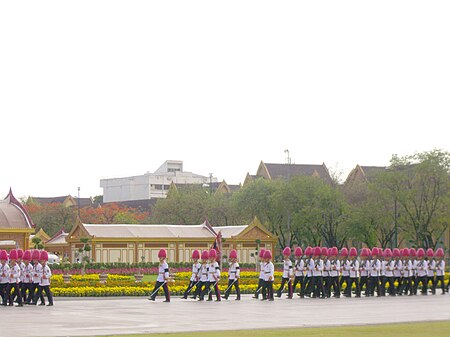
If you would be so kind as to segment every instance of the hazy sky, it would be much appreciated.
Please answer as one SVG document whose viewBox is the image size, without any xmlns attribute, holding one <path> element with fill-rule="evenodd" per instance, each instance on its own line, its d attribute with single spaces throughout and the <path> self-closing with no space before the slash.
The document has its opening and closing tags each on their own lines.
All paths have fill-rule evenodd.
<svg viewBox="0 0 450 337">
<path fill-rule="evenodd" d="M 39 196 L 76 195 L 80 185 L 82 198 L 100 194 L 99 179 L 142 174 L 156 169 L 167 159 L 183 160 L 185 170 L 206 175 L 210 173 L 230 183 L 242 183 L 247 172 L 255 173 L 260 161 L 284 163 L 288 148 L 294 163 L 326 164 L 347 174 L 355 165 L 387 165 L 393 153 L 404 155 L 435 148 L 450 150 L 448 114 L 450 109 L 450 1 L 184 1 L 1 1 L 0 7 L 0 136 L 2 140 L 0 168 L 0 195 L 6 195 L 11 185 L 16 196 Z"/>
</svg>

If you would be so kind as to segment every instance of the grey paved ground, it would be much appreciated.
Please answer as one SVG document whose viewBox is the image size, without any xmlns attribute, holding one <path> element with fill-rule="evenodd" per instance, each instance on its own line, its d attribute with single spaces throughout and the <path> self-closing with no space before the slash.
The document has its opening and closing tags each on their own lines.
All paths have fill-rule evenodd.
<svg viewBox="0 0 450 337">
<path fill-rule="evenodd" d="M 210 330 L 303 327 L 392 323 L 419 321 L 450 320 L 450 295 L 372 298 L 310 299 L 277 299 L 273 302 L 264 302 L 251 299 L 249 295 L 244 296 L 242 301 L 202 302 L 173 298 L 171 303 L 163 303 L 160 297 L 155 303 L 143 298 L 56 299 L 54 307 L 0 307 L 0 336 L 10 337 L 47 336 L 83 336 L 132 333 L 145 333 Z"/>
</svg>

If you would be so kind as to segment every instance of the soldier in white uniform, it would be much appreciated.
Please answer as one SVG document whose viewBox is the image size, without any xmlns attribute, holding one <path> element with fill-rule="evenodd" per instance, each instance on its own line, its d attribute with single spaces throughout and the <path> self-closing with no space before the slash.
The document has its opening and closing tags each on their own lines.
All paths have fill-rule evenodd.
<svg viewBox="0 0 450 337">
<path fill-rule="evenodd" d="M 374 296 L 375 292 L 375 288 L 377 291 L 377 297 L 381 296 L 380 282 L 381 262 L 378 258 L 379 254 L 379 250 L 376 246 L 372 248 L 370 264 L 369 281 L 369 296 Z"/>
<path fill-rule="evenodd" d="M 3 306 L 7 306 L 7 300 L 8 298 L 7 294 L 7 290 L 9 286 L 9 282 L 10 268 L 7 262 L 8 258 L 6 250 L 1 250 L 0 253 L 0 293 L 2 300 L 2 304 Z"/>
<path fill-rule="evenodd" d="M 196 296 L 199 285 L 199 280 L 201 265 L 199 262 L 200 254 L 198 250 L 194 250 L 192 254 L 193 263 L 192 268 L 192 272 L 189 285 L 184 294 L 182 298 L 183 299 L 187 299 L 188 295 L 196 285 L 197 289 L 194 291 L 194 295 L 190 298 L 196 299 Z"/>
<path fill-rule="evenodd" d="M 292 299 L 293 292 L 292 287 L 293 269 L 292 262 L 290 259 L 291 252 L 291 248 L 289 247 L 285 247 L 283 251 L 283 258 L 284 256 L 283 264 L 283 268 L 282 281 L 279 288 L 277 292 L 277 297 L 280 298 L 286 284 L 287 282 L 288 288 L 288 299 Z"/>
<path fill-rule="evenodd" d="M 302 296 L 301 291 L 304 281 L 304 275 L 305 263 L 303 259 L 302 258 L 303 253 L 301 247 L 297 247 L 294 252 L 295 257 L 294 266 L 294 273 L 293 292 L 295 292 L 297 284 L 299 284 L 300 290 L 300 291 L 297 296 Z"/>
<path fill-rule="evenodd" d="M 394 284 L 395 294 L 397 295 L 401 295 L 400 293 L 402 281 L 403 265 L 401 258 L 401 251 L 397 248 L 393 248 L 394 266 L 393 274 L 394 280 Z M 396 281 L 398 285 L 396 289 L 395 287 L 395 283 Z"/>
<path fill-rule="evenodd" d="M 166 249 L 160 249 L 159 254 L 158 252 L 158 257 L 160 261 L 159 265 L 158 276 L 153 290 L 149 299 L 150 301 L 155 301 L 158 291 L 158 289 L 162 287 L 164 291 L 165 299 L 163 302 L 170 302 L 170 293 L 168 287 L 168 283 L 170 280 L 169 268 L 166 260 L 167 254 Z"/>
<path fill-rule="evenodd" d="M 360 255 L 361 260 L 360 265 L 360 285 L 361 293 L 363 288 L 364 286 L 365 288 L 365 296 L 369 298 L 369 283 L 370 263 L 370 250 L 367 248 L 363 248 Z"/>
<path fill-rule="evenodd" d="M 348 266 L 350 263 L 348 259 L 348 249 L 345 247 L 343 247 L 340 252 L 339 259 L 340 259 L 341 275 L 340 281 L 339 283 L 340 291 L 344 293 L 345 294 L 346 292 L 342 290 L 343 288 L 343 284 L 346 283 L 346 288 L 348 287 L 349 281 L 349 270 L 346 269 L 345 266 L 349 267 Z"/>
<path fill-rule="evenodd" d="M 206 294 L 208 297 L 207 301 L 212 301 L 212 290 L 214 290 L 216 297 L 216 301 L 221 301 L 221 297 L 219 288 L 218 284 L 220 280 L 220 268 L 218 262 L 216 261 L 217 257 L 217 253 L 215 249 L 210 249 L 208 257 L 209 258 L 208 280 L 205 288 L 203 291 L 203 298 Z M 211 286 L 213 287 L 211 290 Z"/>
<path fill-rule="evenodd" d="M 351 260 L 346 264 L 344 268 L 349 272 L 349 283 L 346 289 L 344 296 L 349 297 L 351 297 L 353 284 L 355 283 L 356 289 L 356 297 L 360 297 L 361 295 L 359 279 L 359 262 L 357 259 L 357 251 L 355 247 L 352 247 L 349 252 L 349 256 Z"/>
<path fill-rule="evenodd" d="M 313 260 L 310 260 L 309 269 L 312 270 L 313 280 L 312 278 L 313 289 L 313 293 L 312 298 L 317 298 L 324 297 L 323 280 L 323 276 L 322 278 L 324 267 L 323 261 L 321 258 L 321 254 L 322 252 L 321 247 L 314 247 Z"/>
<path fill-rule="evenodd" d="M 48 254 L 45 250 L 40 253 L 40 263 L 41 267 L 39 275 L 40 279 L 38 291 L 35 296 L 32 305 L 36 305 L 39 297 L 43 296 L 44 291 L 48 299 L 48 306 L 53 306 L 53 297 L 50 288 L 51 277 L 52 275 L 51 270 L 47 264 L 48 258 Z"/>
<path fill-rule="evenodd" d="M 23 306 L 21 293 L 19 288 L 20 276 L 21 271 L 18 262 L 17 264 L 18 256 L 17 250 L 14 249 L 10 251 L 10 266 L 9 285 L 7 289 L 7 296 L 9 299 L 9 305 L 12 306 L 14 305 L 14 294 L 17 295 L 18 301 L 18 306 L 21 307 Z M 13 294 L 11 294 L 11 290 L 13 290 Z"/>
<path fill-rule="evenodd" d="M 428 262 L 427 279 L 428 285 L 431 281 L 432 286 L 431 290 L 433 295 L 435 295 L 435 287 L 436 285 L 435 280 L 435 276 L 436 262 L 434 259 L 434 252 L 432 248 L 428 248 L 426 253 L 427 255 Z"/>
<path fill-rule="evenodd" d="M 444 252 L 442 248 L 438 248 L 436 251 L 435 256 L 437 261 L 436 262 L 436 278 L 435 289 L 437 286 L 439 281 L 441 286 L 443 296 L 445 293 L 445 285 L 444 281 L 445 277 L 445 267 Z"/>
<path fill-rule="evenodd" d="M 32 251 L 33 270 L 32 279 L 31 289 L 29 298 L 27 298 L 27 304 L 31 304 L 34 299 L 34 298 L 38 291 L 40 281 L 41 281 L 40 275 L 42 271 L 42 266 L 39 262 L 40 256 L 40 251 L 36 249 Z M 41 299 L 40 305 L 45 305 L 45 301 L 44 297 L 41 292 L 41 294 L 40 301 Z"/>
<path fill-rule="evenodd" d="M 202 262 L 200 272 L 200 282 L 195 295 L 199 297 L 199 301 L 203 301 L 204 299 L 204 290 L 206 287 L 208 283 L 208 279 L 209 265 L 208 260 L 209 256 L 209 252 L 206 250 L 204 250 L 201 255 Z"/>
<path fill-rule="evenodd" d="M 392 258 L 393 254 L 391 250 L 392 249 L 387 248 L 386 247 L 384 256 L 385 260 L 385 282 L 383 286 L 385 287 L 386 282 L 390 283 L 389 284 L 389 287 L 388 292 L 390 296 L 394 296 L 396 295 L 394 282 L 394 276 L 395 262 Z"/>
<path fill-rule="evenodd" d="M 417 289 L 420 283 L 422 284 L 422 295 L 427 295 L 427 285 L 428 281 L 427 277 L 428 265 L 428 261 L 424 260 L 425 256 L 425 252 L 423 248 L 419 248 L 417 251 L 417 259 L 418 259 L 416 267 L 417 277 L 417 281 L 415 287 L 415 292 L 417 292 Z"/>
<path fill-rule="evenodd" d="M 241 300 L 239 284 L 240 273 L 240 269 L 239 264 L 237 258 L 237 251 L 233 249 L 233 250 L 230 251 L 229 259 L 230 257 L 230 262 L 228 274 L 229 275 L 228 286 L 226 290 L 224 298 L 227 300 L 230 294 L 232 286 L 234 286 L 237 295 L 236 300 Z"/>
<path fill-rule="evenodd" d="M 273 289 L 274 275 L 274 266 L 271 260 L 272 260 L 272 255 L 270 250 L 266 250 L 264 253 L 265 266 L 264 267 L 264 291 L 266 292 L 268 301 L 274 301 Z M 265 298 L 262 299 L 265 300 Z"/>
<path fill-rule="evenodd" d="M 23 303 L 28 303 L 28 298 L 30 302 L 32 301 L 31 294 L 32 285 L 33 277 L 32 279 L 33 271 L 33 267 L 30 262 L 31 262 L 31 252 L 28 250 L 24 252 L 23 258 L 24 264 L 25 266 L 23 270 L 22 289 L 22 297 Z"/>
<path fill-rule="evenodd" d="M 258 282 L 258 286 L 253 297 L 253 298 L 258 299 L 259 295 L 259 293 L 263 293 L 262 294 L 263 299 L 266 299 L 266 293 L 262 292 L 262 291 L 264 288 L 264 270 L 265 264 L 264 257 L 265 249 L 261 249 L 259 253 L 260 272 Z"/>
<path fill-rule="evenodd" d="M 310 269 L 310 263 L 313 257 L 313 248 L 308 246 L 305 250 L 305 255 L 306 257 L 305 262 L 305 266 L 304 275 L 305 273 L 304 281 L 304 285 L 301 291 L 301 295 L 302 299 L 306 294 L 306 296 L 310 296 L 313 291 L 313 283 L 312 281 L 313 277 L 312 273 L 312 269 Z"/>
<path fill-rule="evenodd" d="M 334 295 L 333 296 L 337 298 L 340 298 L 341 293 L 340 292 L 339 279 L 341 266 L 340 265 L 340 261 L 338 258 L 338 254 L 339 252 L 337 247 L 331 247 L 329 255 L 330 269 L 329 273 L 331 282 L 330 289 L 333 288 Z"/>
<path fill-rule="evenodd" d="M 403 267 L 402 280 L 401 289 L 400 287 L 399 295 L 403 294 L 412 296 L 413 295 L 413 291 L 412 278 L 414 270 L 413 269 L 413 264 L 410 258 L 410 251 L 408 248 L 404 248 L 402 254 L 402 259 L 403 257 L 402 263 Z"/>
</svg>

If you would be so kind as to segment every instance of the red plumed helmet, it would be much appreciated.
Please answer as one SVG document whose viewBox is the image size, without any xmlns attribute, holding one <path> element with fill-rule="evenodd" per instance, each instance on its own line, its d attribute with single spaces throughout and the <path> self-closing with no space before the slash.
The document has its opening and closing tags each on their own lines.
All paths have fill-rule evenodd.
<svg viewBox="0 0 450 337">
<path fill-rule="evenodd" d="M 264 259 L 272 259 L 272 255 L 270 250 L 266 250 L 264 253 Z"/>
<path fill-rule="evenodd" d="M 1 250 L 0 253 L 0 260 L 8 260 L 8 256 L 6 250 Z"/>
<path fill-rule="evenodd" d="M 332 247 L 332 254 L 330 255 L 335 256 L 337 256 L 339 253 L 339 251 L 337 247 Z"/>
<path fill-rule="evenodd" d="M 264 258 L 265 249 L 261 249 L 259 253 L 259 256 L 260 258 Z"/>
<path fill-rule="evenodd" d="M 416 257 L 416 250 L 415 248 L 411 248 L 409 251 L 410 258 L 411 257 Z"/>
<path fill-rule="evenodd" d="M 349 254 L 350 257 L 356 257 L 358 255 L 357 251 L 355 247 L 351 247 Z"/>
<path fill-rule="evenodd" d="M 25 261 L 29 261 L 27 262 L 31 261 L 31 251 L 27 250 L 28 251 L 25 251 L 23 255 L 23 260 Z"/>
<path fill-rule="evenodd" d="M 209 256 L 209 254 L 207 250 L 203 250 L 205 251 L 202 251 L 201 258 L 203 260 L 207 260 Z"/>
<path fill-rule="evenodd" d="M 384 252 L 384 256 L 389 258 L 392 257 L 393 254 L 390 248 L 386 248 Z"/>
<path fill-rule="evenodd" d="M 378 248 L 377 247 L 373 247 L 371 253 L 372 256 L 378 256 L 379 254 Z"/>
<path fill-rule="evenodd" d="M 283 250 L 282 254 L 284 255 L 282 256 L 290 256 L 291 254 L 291 248 L 289 247 L 285 247 Z"/>
<path fill-rule="evenodd" d="M 9 254 L 10 261 L 11 260 L 17 260 L 18 258 L 18 254 L 16 249 L 12 249 Z"/>
<path fill-rule="evenodd" d="M 398 248 L 394 248 L 393 251 L 393 257 L 400 257 L 400 250 Z"/>
<path fill-rule="evenodd" d="M 23 258 L 23 253 L 24 253 L 22 249 L 18 249 L 17 251 L 18 255 L 18 258 L 21 259 Z"/>
<path fill-rule="evenodd" d="M 210 249 L 209 253 L 208 255 L 209 259 L 216 259 L 217 255 L 217 253 L 215 249 Z"/>
<path fill-rule="evenodd" d="M 167 257 L 167 253 L 165 249 L 160 249 L 158 253 L 158 258 L 165 258 Z"/>
<path fill-rule="evenodd" d="M 360 255 L 362 257 L 368 257 L 369 255 L 368 250 L 367 248 L 363 248 Z"/>
<path fill-rule="evenodd" d="M 40 256 L 40 254 L 39 250 L 33 250 L 32 253 L 32 260 L 37 260 L 35 261 L 39 260 Z"/>
<path fill-rule="evenodd" d="M 313 255 L 316 256 L 320 256 L 321 254 L 321 248 L 319 247 L 315 247 L 314 250 Z"/>
<path fill-rule="evenodd" d="M 417 257 L 421 258 L 425 257 L 425 252 L 423 248 L 419 248 L 417 251 Z"/>
<path fill-rule="evenodd" d="M 427 257 L 434 257 L 434 252 L 432 248 L 428 248 L 426 252 Z"/>
<path fill-rule="evenodd" d="M 327 253 L 328 256 L 333 256 L 333 248 L 328 248 Z"/>
<path fill-rule="evenodd" d="M 237 251 L 234 249 L 230 251 L 229 258 L 232 259 L 237 259 Z"/>
<path fill-rule="evenodd" d="M 200 257 L 200 252 L 198 250 L 194 250 L 192 253 L 192 259 L 199 259 Z"/>
<path fill-rule="evenodd" d="M 435 256 L 438 258 L 443 258 L 444 256 L 444 250 L 442 248 L 438 248 L 435 253 Z"/>
<path fill-rule="evenodd" d="M 311 256 L 313 254 L 313 250 L 312 247 L 308 246 L 305 250 L 305 255 L 307 256 Z"/>
<path fill-rule="evenodd" d="M 294 253 L 295 257 L 301 257 L 303 255 L 302 248 L 300 247 L 298 247 L 296 248 Z"/>
<path fill-rule="evenodd" d="M 39 260 L 48 261 L 48 255 L 47 251 L 44 250 L 40 252 L 40 256 Z"/>
<path fill-rule="evenodd" d="M 340 257 L 347 257 L 348 255 L 348 249 L 345 247 L 344 246 L 341 250 L 340 255 Z"/>
<path fill-rule="evenodd" d="M 326 247 L 322 247 L 321 250 L 321 255 L 324 256 L 328 256 L 328 249 Z"/>
<path fill-rule="evenodd" d="M 404 248 L 402 254 L 403 257 L 409 257 L 410 253 L 410 250 L 408 248 Z"/>
</svg>

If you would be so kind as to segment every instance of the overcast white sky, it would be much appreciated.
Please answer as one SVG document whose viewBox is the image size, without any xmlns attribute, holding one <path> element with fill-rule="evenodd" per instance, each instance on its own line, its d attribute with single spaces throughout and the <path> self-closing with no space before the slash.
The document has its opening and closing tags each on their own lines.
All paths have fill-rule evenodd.
<svg viewBox="0 0 450 337">
<path fill-rule="evenodd" d="M 393 153 L 404 155 L 435 148 L 450 150 L 448 115 L 450 102 L 450 1 L 178 1 L 1 1 L 0 7 L 0 136 L 2 140 L 0 168 L 0 195 L 6 195 L 10 186 L 17 197 L 30 195 L 38 196 L 76 195 L 80 185 L 82 198 L 102 194 L 99 179 L 141 174 L 155 170 L 167 159 L 183 160 L 185 170 L 206 175 L 210 172 L 229 183 L 242 183 L 247 172 L 254 174 L 260 161 L 283 163 L 288 148 L 294 163 L 335 165 L 346 174 L 356 165 L 387 165 Z"/>
</svg>

